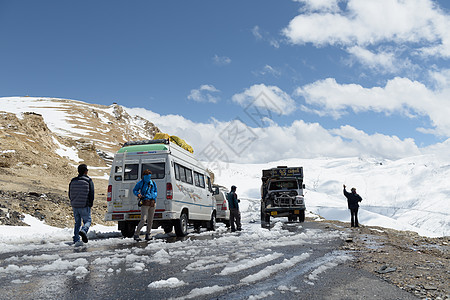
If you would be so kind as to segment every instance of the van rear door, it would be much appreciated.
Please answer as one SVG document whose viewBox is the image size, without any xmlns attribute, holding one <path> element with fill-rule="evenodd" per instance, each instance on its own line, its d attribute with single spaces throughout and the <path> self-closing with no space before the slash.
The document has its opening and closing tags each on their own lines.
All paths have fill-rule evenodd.
<svg viewBox="0 0 450 300">
<path fill-rule="evenodd" d="M 169 177 L 166 173 L 171 170 L 166 171 L 166 159 L 162 157 L 158 158 L 143 158 L 141 161 L 142 166 L 141 171 L 142 176 L 143 171 L 147 169 L 151 170 L 152 174 L 151 178 L 156 183 L 157 189 L 156 210 L 159 212 L 165 208 L 164 203 L 166 192 L 166 183 Z"/>
<path fill-rule="evenodd" d="M 113 167 L 113 182 L 112 186 L 113 204 L 113 212 L 131 212 L 137 210 L 136 200 L 134 195 L 132 191 L 135 185 L 138 180 L 139 168 L 139 159 L 128 159 L 124 161 L 117 161 Z"/>
</svg>

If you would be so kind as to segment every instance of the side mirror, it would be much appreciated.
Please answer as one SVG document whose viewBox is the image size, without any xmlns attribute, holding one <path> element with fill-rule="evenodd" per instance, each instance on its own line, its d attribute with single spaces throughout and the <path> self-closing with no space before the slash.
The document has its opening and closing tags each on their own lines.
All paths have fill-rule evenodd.
<svg viewBox="0 0 450 300">
<path fill-rule="evenodd" d="M 305 184 L 302 184 L 302 188 L 305 189 Z"/>
</svg>

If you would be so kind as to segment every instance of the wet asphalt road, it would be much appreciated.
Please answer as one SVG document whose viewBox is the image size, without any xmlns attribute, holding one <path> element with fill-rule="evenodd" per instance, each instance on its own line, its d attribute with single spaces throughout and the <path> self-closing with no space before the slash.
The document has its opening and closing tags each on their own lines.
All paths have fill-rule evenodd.
<svg viewBox="0 0 450 300">
<path fill-rule="evenodd" d="M 224 268 L 210 268 L 199 271 L 190 271 L 186 267 L 192 262 L 181 259 L 172 260 L 169 264 L 160 264 L 156 262 L 148 262 L 146 266 L 149 272 L 131 272 L 126 270 L 126 266 L 117 266 L 123 270 L 109 274 L 92 268 L 88 274 L 81 278 L 64 274 L 51 272 L 35 275 L 18 277 L 13 274 L 0 275 L 0 299 L 171 299 L 250 299 L 256 295 L 265 299 L 418 299 L 412 295 L 364 271 L 353 269 L 346 261 L 333 266 L 318 274 L 315 279 L 310 279 L 311 273 L 323 266 L 335 262 L 338 257 L 352 254 L 338 249 L 346 241 L 336 236 L 318 243 L 306 243 L 300 246 L 271 245 L 271 250 L 282 253 L 285 258 L 297 257 L 308 252 L 309 257 L 293 266 L 280 269 L 269 277 L 263 276 L 261 280 L 243 284 L 242 279 L 256 274 L 261 270 L 282 263 L 284 258 L 253 267 L 225 276 L 219 276 L 218 272 Z M 93 246 L 77 248 L 69 247 L 58 249 L 59 254 L 69 256 L 85 253 L 90 262 L 102 257 L 102 253 L 126 251 L 134 247 L 143 248 L 147 247 L 147 241 L 138 243 L 118 244 L 97 247 Z M 149 282 L 175 277 L 189 284 L 180 287 L 159 289 L 148 289 Z M 302 232 L 307 230 L 335 231 L 321 222 L 306 222 L 298 226 L 287 226 L 288 231 Z M 230 233 L 220 232 L 207 236 L 192 234 L 183 239 L 172 237 L 166 239 L 167 243 L 180 242 L 185 243 L 187 239 L 213 239 Z M 18 257 L 29 255 L 53 254 L 55 250 L 44 250 L 46 251 L 15 253 Z M 203 249 L 216 255 L 218 262 L 227 263 L 220 258 L 221 249 Z M 203 288 L 212 288 L 213 292 L 208 292 Z M 2 261 L 1 266 L 5 267 L 9 264 Z M 5 255 L 0 255 L 1 260 L 5 260 Z M 39 266 L 39 261 L 35 261 L 36 267 Z"/>
</svg>

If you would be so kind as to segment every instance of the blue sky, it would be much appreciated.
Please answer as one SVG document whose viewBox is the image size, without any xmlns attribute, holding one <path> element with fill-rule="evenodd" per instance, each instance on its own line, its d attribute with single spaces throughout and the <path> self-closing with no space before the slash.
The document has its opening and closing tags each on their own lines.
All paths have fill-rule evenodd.
<svg viewBox="0 0 450 300">
<path fill-rule="evenodd" d="M 450 4 L 445 1 L 417 0 L 389 0 L 201 1 L 0 1 L 0 96 L 41 96 L 65 98 L 106 105 L 116 102 L 127 107 L 141 107 L 163 116 L 174 114 L 198 125 L 226 123 L 238 118 L 257 132 L 258 126 L 244 110 L 250 105 L 272 113 L 263 126 L 293 135 L 297 140 L 305 137 L 297 131 L 311 132 L 307 139 L 316 142 L 316 148 L 300 155 L 308 156 L 314 153 L 329 155 L 335 148 L 321 153 L 322 143 L 339 146 L 341 142 L 354 150 L 348 154 L 357 155 L 378 148 L 374 155 L 391 151 L 398 153 L 394 158 L 418 153 L 425 147 L 439 145 L 450 137 L 450 104 Z M 261 94 L 269 98 L 264 103 L 257 99 Z"/>
</svg>

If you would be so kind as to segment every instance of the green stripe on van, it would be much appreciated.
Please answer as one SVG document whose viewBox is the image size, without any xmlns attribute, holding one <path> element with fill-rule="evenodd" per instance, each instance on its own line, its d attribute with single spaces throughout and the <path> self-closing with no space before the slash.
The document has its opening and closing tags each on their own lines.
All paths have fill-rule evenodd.
<svg viewBox="0 0 450 300">
<path fill-rule="evenodd" d="M 168 150 L 168 148 L 166 145 L 162 144 L 147 144 L 145 145 L 134 145 L 121 148 L 117 153 L 132 152 L 140 152 L 155 151 Z"/>
</svg>

